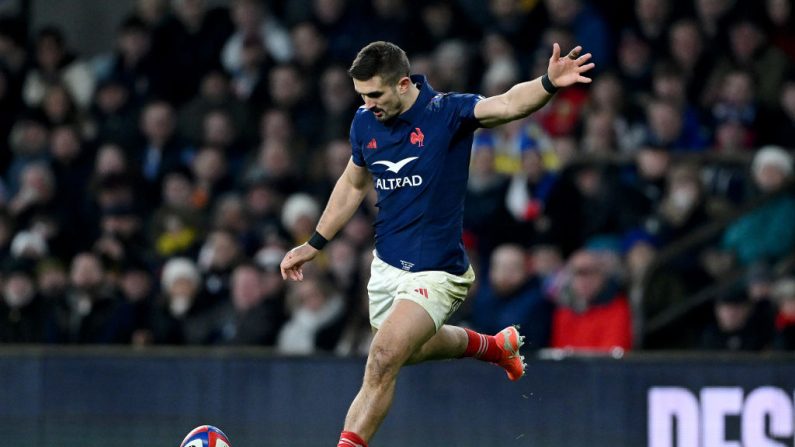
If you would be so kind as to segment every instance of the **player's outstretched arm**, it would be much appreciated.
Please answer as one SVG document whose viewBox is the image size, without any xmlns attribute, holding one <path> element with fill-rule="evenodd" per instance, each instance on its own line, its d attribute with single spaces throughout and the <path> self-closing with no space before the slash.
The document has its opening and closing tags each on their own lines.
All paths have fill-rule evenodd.
<svg viewBox="0 0 795 447">
<path fill-rule="evenodd" d="M 566 87 L 578 83 L 590 83 L 591 79 L 583 75 L 596 64 L 587 62 L 591 57 L 590 53 L 580 56 L 583 47 L 577 46 L 565 57 L 560 57 L 560 46 L 555 42 L 546 75 L 547 80 L 542 80 L 543 76 L 534 80 L 517 84 L 503 94 L 490 97 L 479 101 L 475 107 L 475 116 L 484 127 L 492 127 L 525 117 L 537 110 L 547 103 L 556 89 Z"/>
<path fill-rule="evenodd" d="M 336 183 L 325 209 L 319 220 L 316 231 L 326 239 L 330 239 L 349 221 L 364 199 L 371 186 L 372 179 L 368 170 L 355 164 L 350 160 L 345 170 Z M 280 267 L 283 279 L 287 279 L 299 281 L 303 279 L 302 266 L 316 256 L 319 250 L 307 243 L 305 243 L 290 250 L 282 260 Z"/>
</svg>

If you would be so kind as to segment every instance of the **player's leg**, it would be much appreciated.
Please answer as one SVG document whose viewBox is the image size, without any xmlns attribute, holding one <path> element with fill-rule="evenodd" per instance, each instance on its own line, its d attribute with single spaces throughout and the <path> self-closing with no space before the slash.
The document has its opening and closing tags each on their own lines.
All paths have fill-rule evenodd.
<svg viewBox="0 0 795 447">
<path fill-rule="evenodd" d="M 436 360 L 454 359 L 463 357 L 468 344 L 468 339 L 466 330 L 457 326 L 443 325 L 436 334 L 432 337 L 416 351 L 414 353 L 407 362 L 409 364 L 415 364 L 427 361 Z"/>
<path fill-rule="evenodd" d="M 524 337 L 520 335 L 518 329 L 513 326 L 504 329 L 494 336 L 482 334 L 456 326 L 445 325 L 440 328 L 438 332 L 416 351 L 409 359 L 407 363 L 414 364 L 426 361 L 469 357 L 497 364 L 505 369 L 510 380 L 517 380 L 523 376 L 525 372 L 524 358 L 520 353 L 520 349 L 524 343 Z"/>
<path fill-rule="evenodd" d="M 379 427 L 392 403 L 398 371 L 412 355 L 417 350 L 427 342 L 436 333 L 436 325 L 425 309 L 413 301 L 401 299 L 396 300 L 390 314 L 380 326 L 371 344 L 362 385 L 348 412 L 345 422 L 343 436 L 347 433 L 354 433 L 364 441 L 369 440 Z M 356 442 L 346 444 L 341 440 L 339 445 L 347 446 L 356 445 Z"/>
</svg>

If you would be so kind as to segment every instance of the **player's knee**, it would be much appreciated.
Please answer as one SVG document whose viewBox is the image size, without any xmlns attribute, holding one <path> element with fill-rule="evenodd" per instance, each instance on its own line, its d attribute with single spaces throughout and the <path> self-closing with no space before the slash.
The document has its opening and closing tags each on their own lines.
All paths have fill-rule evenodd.
<svg viewBox="0 0 795 447">
<path fill-rule="evenodd" d="M 381 384 L 393 379 L 405 360 L 403 356 L 396 349 L 380 346 L 373 346 L 369 355 L 366 370 L 366 379 L 374 384 Z"/>
</svg>

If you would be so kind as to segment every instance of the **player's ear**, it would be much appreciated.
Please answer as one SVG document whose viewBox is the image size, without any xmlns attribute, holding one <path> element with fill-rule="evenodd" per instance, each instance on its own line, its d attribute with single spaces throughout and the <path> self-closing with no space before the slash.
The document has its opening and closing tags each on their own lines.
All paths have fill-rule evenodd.
<svg viewBox="0 0 795 447">
<path fill-rule="evenodd" d="M 398 91 L 400 95 L 404 94 L 408 91 L 411 84 L 411 81 L 409 77 L 406 76 L 401 78 L 398 82 Z"/>
</svg>

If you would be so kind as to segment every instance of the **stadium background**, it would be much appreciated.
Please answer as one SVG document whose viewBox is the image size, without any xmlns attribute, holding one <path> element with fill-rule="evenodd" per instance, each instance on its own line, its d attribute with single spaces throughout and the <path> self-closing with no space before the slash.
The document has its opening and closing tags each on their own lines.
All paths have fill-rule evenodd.
<svg viewBox="0 0 795 447">
<path fill-rule="evenodd" d="M 755 427 L 786 446 L 793 443 L 791 350 L 795 348 L 795 200 L 791 184 L 795 123 L 795 18 L 792 1 L 670 0 L 510 0 L 472 1 L 350 0 L 252 1 L 148 0 L 117 2 L 0 0 L 0 252 L 2 259 L 0 390 L 0 434 L 22 445 L 171 445 L 200 422 L 220 425 L 239 445 L 316 445 L 334 438 L 359 378 L 369 336 L 365 303 L 374 209 L 371 199 L 308 272 L 303 285 L 284 285 L 275 269 L 285 249 L 306 240 L 349 153 L 347 130 L 358 100 L 344 71 L 360 46 L 374 39 L 392 40 L 407 49 L 415 72 L 426 73 L 436 90 L 494 93 L 543 73 L 552 43 L 582 44 L 598 64 L 590 86 L 565 90 L 529 119 L 475 136 L 465 222 L 465 243 L 480 280 L 454 322 L 487 332 L 522 322 L 538 355 L 525 382 L 512 389 L 495 369 L 470 362 L 425 365 L 407 370 L 395 412 L 376 441 L 380 445 L 423 445 L 418 434 L 429 433 L 429 445 L 640 445 L 661 439 L 648 416 L 651 388 L 679 386 L 691 391 L 698 408 L 700 445 L 719 445 L 720 436 L 746 444 Z M 780 391 L 791 400 L 771 399 L 767 420 L 745 407 L 765 386 Z M 739 387 L 740 401 L 733 394 L 716 407 L 708 390 Z M 455 390 L 479 390 L 482 397 L 467 399 Z M 588 335 L 581 328 L 610 328 Z"/>
</svg>

